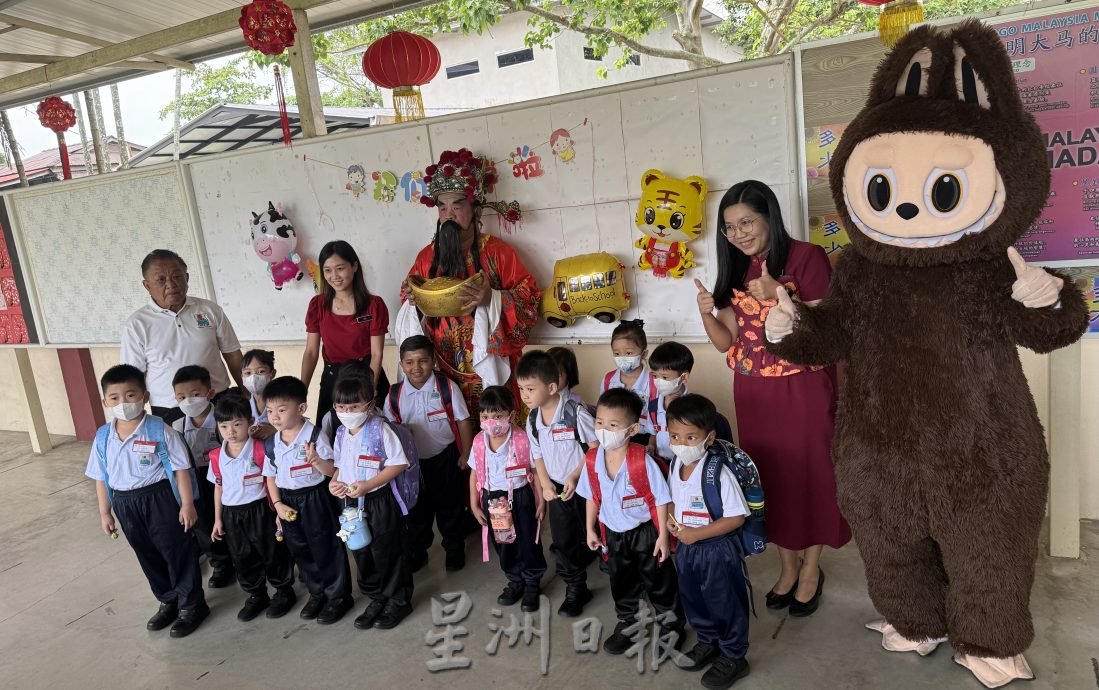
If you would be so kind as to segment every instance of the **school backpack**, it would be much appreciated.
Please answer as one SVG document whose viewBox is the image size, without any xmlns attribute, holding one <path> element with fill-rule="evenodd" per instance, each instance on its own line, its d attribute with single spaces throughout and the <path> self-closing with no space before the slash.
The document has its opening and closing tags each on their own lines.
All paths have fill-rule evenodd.
<svg viewBox="0 0 1099 690">
<path fill-rule="evenodd" d="M 182 506 L 182 502 L 173 468 L 168 454 L 163 420 L 157 416 L 146 414 L 144 422 L 144 431 L 149 440 L 155 443 L 157 456 L 170 483 L 177 502 Z M 110 485 L 107 466 L 106 453 L 109 435 L 112 429 L 112 424 L 108 423 L 97 429 L 95 440 L 95 446 L 108 495 L 109 501 L 113 503 L 113 491 Z M 192 487 L 192 501 L 199 501 L 199 488 L 197 476 L 192 459 L 189 469 Z"/>
<path fill-rule="evenodd" d="M 715 424 L 715 439 L 723 440 L 733 444 L 733 438 L 730 424 L 727 418 L 718 412 Z M 651 398 L 648 403 L 647 408 L 647 412 L 654 434 L 667 430 L 660 427 L 658 423 L 659 402 L 659 398 Z"/>
<path fill-rule="evenodd" d="M 435 372 L 435 388 L 441 399 L 455 442 L 460 446 L 461 440 L 453 408 L 450 380 L 438 372 Z M 388 394 L 388 403 L 398 425 L 403 423 L 399 405 L 400 396 L 403 389 L 404 379 L 396 384 L 390 386 Z"/>
<path fill-rule="evenodd" d="M 221 447 L 210 450 L 208 456 L 211 469 L 215 477 L 215 484 L 222 485 L 222 477 L 220 465 Z M 265 455 L 265 441 L 254 440 L 253 444 L 252 461 L 261 471 L 264 465 Z M 269 504 L 274 509 L 266 479 L 263 483 L 265 493 Z"/>
<path fill-rule="evenodd" d="M 516 466 L 525 467 L 527 481 L 534 495 L 537 508 L 541 506 L 543 499 L 535 470 L 531 462 L 529 442 L 524 431 L 513 425 L 512 429 L 510 450 Z M 486 456 L 486 442 L 484 432 L 480 432 L 474 438 L 472 443 L 471 454 L 474 460 L 475 488 L 479 496 L 488 484 Z M 482 530 L 482 548 L 483 562 L 489 562 L 488 537 L 488 525 L 483 525 Z M 541 523 L 539 522 L 535 538 L 535 543 L 540 543 L 540 529 Z M 509 504 L 511 501 L 511 489 L 509 481 Z"/>
<path fill-rule="evenodd" d="M 417 503 L 421 484 L 421 474 L 418 454 L 412 434 L 406 427 L 391 422 L 380 414 L 374 414 L 366 422 L 359 438 L 360 448 L 364 442 L 368 452 L 381 460 L 383 465 L 387 457 L 382 436 L 383 426 L 388 426 L 398 437 L 408 463 L 407 468 L 391 481 L 390 485 L 403 515 L 407 516 L 409 512 Z M 347 440 L 347 428 L 341 425 L 336 431 L 336 443 L 341 447 Z M 360 508 L 363 501 L 360 497 Z"/>
<path fill-rule="evenodd" d="M 576 441 L 581 447 L 585 453 L 589 450 L 589 445 L 582 440 L 579 432 L 578 421 L 578 413 L 580 405 L 583 404 L 590 414 L 592 412 L 587 405 L 573 398 L 566 398 L 564 402 L 563 417 L 563 421 L 567 428 L 572 429 Z M 539 434 L 537 422 L 538 418 L 539 410 L 536 408 L 530 411 L 528 418 L 528 425 L 531 431 L 530 433 L 536 442 L 539 438 Z"/>
<path fill-rule="evenodd" d="M 751 513 L 740 528 L 734 532 L 738 535 L 746 557 L 763 553 L 766 548 L 765 517 L 763 507 L 763 492 L 757 468 L 749 456 L 742 450 L 730 442 L 717 439 L 710 447 L 703 461 L 702 489 L 704 502 L 712 520 L 720 519 L 724 514 L 721 498 L 721 469 L 726 466 L 736 479 L 744 495 Z"/>
<path fill-rule="evenodd" d="M 625 465 L 629 481 L 637 495 L 642 497 L 649 510 L 653 526 L 659 531 L 659 524 L 654 497 L 649 482 L 645 462 L 647 454 L 645 446 L 633 443 L 628 443 Z M 596 467 L 596 460 L 599 448 L 593 448 L 586 453 L 585 464 L 592 495 L 592 499 L 596 505 L 597 516 L 600 510 L 602 499 L 601 487 Z M 604 523 L 600 519 L 599 523 L 601 542 L 606 545 L 606 531 Z M 602 554 L 603 560 L 608 560 L 608 554 L 605 547 Z"/>
<path fill-rule="evenodd" d="M 273 466 L 277 467 L 275 460 L 275 439 L 282 432 L 276 432 L 263 441 L 263 446 L 265 457 L 270 459 Z M 312 430 L 309 443 L 315 445 L 316 442 L 321 432 L 321 424 L 315 424 Z M 333 435 L 337 432 L 340 426 L 338 419 L 333 411 L 329 413 L 333 416 Z"/>
</svg>

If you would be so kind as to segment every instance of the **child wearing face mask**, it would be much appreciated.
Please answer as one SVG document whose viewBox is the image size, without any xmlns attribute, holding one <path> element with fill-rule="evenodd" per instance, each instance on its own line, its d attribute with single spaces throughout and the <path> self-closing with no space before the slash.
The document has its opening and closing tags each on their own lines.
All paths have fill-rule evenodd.
<svg viewBox="0 0 1099 690">
<path fill-rule="evenodd" d="M 212 536 L 215 514 L 214 484 L 206 479 L 210 451 L 220 447 L 221 442 L 213 412 L 214 391 L 209 371 L 201 366 L 191 365 L 180 368 L 173 377 L 173 387 L 176 400 L 183 416 L 172 423 L 173 429 L 183 435 L 198 473 L 199 494 L 196 498 L 199 520 L 195 527 L 195 535 L 201 550 L 208 558 L 213 570 L 207 585 L 211 588 L 222 588 L 231 585 L 235 578 L 235 571 L 225 542 L 212 540 Z"/>
<path fill-rule="evenodd" d="M 647 338 L 644 329 L 644 321 L 640 319 L 620 321 L 611 334 L 611 346 L 616 365 L 616 369 L 606 373 L 602 381 L 600 389 L 601 394 L 612 388 L 622 388 L 633 391 L 644 401 L 646 410 L 649 403 L 657 398 L 658 393 L 650 371 L 644 366 L 648 355 L 647 346 Z M 645 446 L 649 441 L 650 433 L 647 416 L 641 421 L 642 426 L 632 440 Z"/>
<path fill-rule="evenodd" d="M 260 349 L 251 349 L 243 355 L 241 372 L 244 387 L 247 391 L 254 421 L 249 430 L 250 436 L 258 440 L 265 440 L 274 434 L 276 430 L 268 421 L 264 394 L 267 384 L 277 376 L 274 359 L 274 352 Z"/>
<path fill-rule="evenodd" d="M 333 385 L 333 409 L 340 423 L 336 431 L 334 447 L 335 470 L 329 488 L 331 494 L 341 500 L 344 507 L 359 507 L 373 539 L 367 547 L 351 552 L 357 566 L 359 589 L 370 601 L 364 612 L 354 621 L 357 629 L 393 629 L 412 611 L 413 578 L 405 554 L 406 520 L 391 482 L 408 468 L 409 463 L 399 438 L 391 423 L 376 411 L 372 376 L 367 369 L 366 375 L 355 377 L 343 376 Z"/>
<path fill-rule="evenodd" d="M 502 386 L 491 386 L 483 390 L 479 403 L 481 430 L 474 438 L 468 463 L 472 470 L 470 477 L 471 510 L 483 529 L 483 560 L 488 561 L 488 533 L 492 532 L 493 542 L 508 583 L 496 601 L 500 606 L 510 606 L 522 599 L 521 609 L 525 612 L 534 612 L 540 609 L 540 579 L 548 568 L 540 541 L 540 525 L 545 509 L 533 464 L 528 440 L 524 430 L 511 424 L 517 403 L 510 390 Z"/>
<path fill-rule="evenodd" d="M 649 451 L 664 467 L 668 466 L 674 457 L 670 445 L 666 412 L 668 407 L 674 400 L 687 393 L 687 381 L 693 368 L 694 358 L 689 348 L 679 342 L 669 341 L 656 347 L 649 359 L 650 374 L 657 392 L 657 397 L 649 401 L 647 408 L 647 417 L 652 436 L 649 442 Z"/>
<path fill-rule="evenodd" d="M 726 453 L 726 444 L 715 444 L 717 412 L 711 401 L 699 395 L 685 395 L 673 401 L 666 410 L 670 447 L 676 457 L 668 480 L 672 501 L 671 530 L 679 541 L 675 556 L 679 590 L 688 621 L 697 633 L 698 643 L 685 655 L 690 664 L 680 664 L 686 671 L 699 671 L 712 664 L 700 681 L 705 688 L 725 689 L 750 672 L 746 656 L 748 645 L 748 592 L 744 576 L 744 555 L 737 532 L 751 514 L 738 481 L 726 463 L 718 464 L 720 475 L 716 483 L 720 490 L 720 506 L 708 505 L 704 493 L 705 472 L 700 461 L 710 452 Z"/>
</svg>

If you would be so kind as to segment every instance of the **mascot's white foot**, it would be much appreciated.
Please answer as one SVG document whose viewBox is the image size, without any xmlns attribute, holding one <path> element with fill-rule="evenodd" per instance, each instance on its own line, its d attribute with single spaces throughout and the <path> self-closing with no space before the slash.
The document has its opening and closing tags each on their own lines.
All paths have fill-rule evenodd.
<svg viewBox="0 0 1099 690">
<path fill-rule="evenodd" d="M 915 652 L 922 656 L 927 656 L 936 650 L 939 644 L 943 643 L 948 638 L 930 639 L 919 641 L 909 640 L 901 635 L 892 624 L 888 623 L 884 618 L 868 622 L 864 627 L 882 633 L 882 645 L 885 650 L 897 652 Z"/>
<path fill-rule="evenodd" d="M 998 688 L 1017 680 L 1034 680 L 1034 675 L 1023 655 L 1006 658 L 980 657 L 959 653 L 954 655 L 954 661 L 970 670 L 982 684 L 989 688 Z"/>
</svg>

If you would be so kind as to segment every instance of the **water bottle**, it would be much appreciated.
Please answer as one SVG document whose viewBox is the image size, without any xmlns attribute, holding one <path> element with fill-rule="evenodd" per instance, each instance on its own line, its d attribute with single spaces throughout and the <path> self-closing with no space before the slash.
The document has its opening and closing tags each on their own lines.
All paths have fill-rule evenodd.
<svg viewBox="0 0 1099 690">
<path fill-rule="evenodd" d="M 764 508 L 764 494 L 761 487 L 751 487 L 744 493 L 750 513 L 741 530 L 742 541 L 746 556 L 758 555 L 766 549 L 766 536 Z"/>
<path fill-rule="evenodd" d="M 750 487 L 746 493 L 745 497 L 752 517 L 762 519 L 764 516 L 764 495 L 763 490 L 759 487 Z"/>
</svg>

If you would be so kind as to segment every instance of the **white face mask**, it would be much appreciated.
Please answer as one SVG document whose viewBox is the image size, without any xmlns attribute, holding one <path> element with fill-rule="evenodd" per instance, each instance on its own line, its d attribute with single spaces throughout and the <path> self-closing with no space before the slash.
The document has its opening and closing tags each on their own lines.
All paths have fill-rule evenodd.
<svg viewBox="0 0 1099 690">
<path fill-rule="evenodd" d="M 110 408 L 115 419 L 122 421 L 131 421 L 138 418 L 144 412 L 145 406 L 145 402 L 124 402 Z"/>
<path fill-rule="evenodd" d="M 706 441 L 694 446 L 686 445 L 671 445 L 670 447 L 677 459 L 685 465 L 689 465 L 693 464 L 705 456 L 707 452 Z"/>
<path fill-rule="evenodd" d="M 179 402 L 178 406 L 184 414 L 191 418 L 197 417 L 206 411 L 210 405 L 210 401 L 204 397 L 197 396 L 187 398 Z"/>
<path fill-rule="evenodd" d="M 253 375 L 248 375 L 243 378 L 243 384 L 246 389 L 254 395 L 261 395 L 266 386 L 271 380 L 270 376 L 263 374 L 255 374 Z"/>
<path fill-rule="evenodd" d="M 595 429 L 596 437 L 601 447 L 608 450 L 613 450 L 621 447 L 626 443 L 630 435 L 629 428 L 615 431 L 607 429 Z"/>
<path fill-rule="evenodd" d="M 343 426 L 353 429 L 363 425 L 370 415 L 370 412 L 336 412 L 337 416 Z"/>
<path fill-rule="evenodd" d="M 624 357 L 614 357 L 616 365 L 620 371 L 628 373 L 637 369 L 641 364 L 641 355 L 636 356 Z"/>
<path fill-rule="evenodd" d="M 676 392 L 681 388 L 682 380 L 682 376 L 670 380 L 654 377 L 653 378 L 654 386 L 659 395 L 668 395 Z"/>
</svg>

